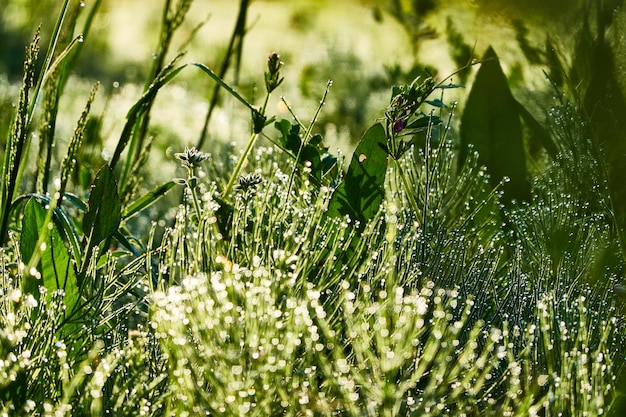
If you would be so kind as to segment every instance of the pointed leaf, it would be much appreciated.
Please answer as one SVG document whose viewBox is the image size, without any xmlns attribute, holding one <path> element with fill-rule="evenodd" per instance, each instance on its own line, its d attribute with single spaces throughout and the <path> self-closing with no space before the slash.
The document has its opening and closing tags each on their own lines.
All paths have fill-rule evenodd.
<svg viewBox="0 0 626 417">
<path fill-rule="evenodd" d="M 441 118 L 438 116 L 432 115 L 426 115 L 415 120 L 410 123 L 405 129 L 425 129 L 431 126 L 435 126 L 441 124 Z"/>
<path fill-rule="evenodd" d="M 254 113 L 259 113 L 259 111 L 251 104 L 229 85 L 224 81 L 214 72 L 210 68 L 205 65 L 201 63 L 190 63 L 197 67 L 201 70 L 228 92 L 235 98 L 247 107 Z"/>
<path fill-rule="evenodd" d="M 148 207 L 162 197 L 172 188 L 177 184 L 176 181 L 173 180 L 158 186 L 133 202 L 127 207 L 125 209 L 122 215 L 123 218 L 126 219 L 132 216 L 142 210 Z"/>
<path fill-rule="evenodd" d="M 448 106 L 439 99 L 435 99 L 431 100 L 427 100 L 425 101 L 426 103 L 431 105 L 432 106 L 440 108 L 447 108 Z"/>
<path fill-rule="evenodd" d="M 461 120 L 461 143 L 460 164 L 464 162 L 471 144 L 479 155 L 479 162 L 487 167 L 493 186 L 498 185 L 506 176 L 511 180 L 503 186 L 505 201 L 514 199 L 528 201 L 530 197 L 530 185 L 527 179 L 526 160 L 520 117 L 517 103 L 513 97 L 494 50 L 490 47 L 487 51 L 468 97 L 466 107 Z"/>
<path fill-rule="evenodd" d="M 457 84 L 451 83 L 449 84 L 441 85 L 436 87 L 436 88 L 441 89 L 452 89 L 463 88 L 466 86 L 462 84 Z"/>
<path fill-rule="evenodd" d="M 55 224 L 64 242 L 69 245 L 70 250 L 70 254 L 75 254 L 73 257 L 80 267 L 80 257 L 81 253 L 80 238 L 70 214 L 60 206 L 57 206 L 53 213 L 52 220 Z M 29 193 L 21 196 L 14 201 L 14 208 L 23 203 L 27 204 L 30 199 L 34 199 L 43 206 L 47 206 L 51 204 L 51 198 L 49 195 L 34 193 Z M 64 192 L 63 200 L 71 201 L 79 210 L 83 211 L 87 207 L 75 196 Z M 76 205 L 79 201 L 82 205 Z"/>
<path fill-rule="evenodd" d="M 121 219 L 121 203 L 118 195 L 116 182 L 113 173 L 108 165 L 104 165 L 98 172 L 92 185 L 88 202 L 88 207 L 83 219 L 83 231 L 88 238 L 91 246 L 98 244 L 115 233 L 119 226 Z"/>
<path fill-rule="evenodd" d="M 375 217 L 385 196 L 384 185 L 387 167 L 387 154 L 384 149 L 386 145 L 386 136 L 382 124 L 377 123 L 366 132 L 356 149 L 353 156 L 347 173 L 344 180 L 335 191 L 329 203 L 328 214 L 335 217 L 349 216 L 353 221 L 358 221 L 360 231 L 364 228 L 367 222 Z"/>
<path fill-rule="evenodd" d="M 135 127 L 142 114 L 149 108 L 150 104 L 154 101 L 159 90 L 168 83 L 184 69 L 187 64 L 174 68 L 170 67 L 182 56 L 180 54 L 165 67 L 155 80 L 143 94 L 141 98 L 128 110 L 126 117 L 126 121 L 119 140 L 110 162 L 110 166 L 114 168 L 119 160 L 124 150 L 131 139 Z"/>
</svg>

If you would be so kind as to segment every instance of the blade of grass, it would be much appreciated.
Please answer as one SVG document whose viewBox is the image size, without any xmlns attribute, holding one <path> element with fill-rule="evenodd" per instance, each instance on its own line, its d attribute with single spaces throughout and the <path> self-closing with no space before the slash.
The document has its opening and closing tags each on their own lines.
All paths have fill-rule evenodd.
<svg viewBox="0 0 626 417">
<path fill-rule="evenodd" d="M 66 14 L 66 21 L 62 26 L 53 55 L 53 60 L 43 79 L 44 98 L 42 98 L 44 119 L 39 130 L 39 153 L 35 183 L 37 192 L 42 193 L 47 192 L 51 175 L 50 168 L 52 157 L 59 101 L 62 94 L 70 72 L 81 50 L 92 23 L 95 14 L 101 1 L 97 0 L 91 8 L 84 25 L 82 34 L 76 37 L 74 33 L 78 17 L 85 6 L 75 2 Z M 61 45 L 66 45 L 64 50 L 58 51 Z"/>
<path fill-rule="evenodd" d="M 39 75 L 38 81 L 35 86 L 33 93 L 33 99 L 29 107 L 28 114 L 28 122 L 30 123 L 41 88 L 44 83 L 46 74 L 47 74 L 52 66 L 53 61 L 57 43 L 61 33 L 61 29 L 64 21 L 70 0 L 65 0 L 62 5 L 59 13 L 57 16 L 57 20 L 55 26 L 45 58 L 43 68 Z"/>
<path fill-rule="evenodd" d="M 190 64 L 199 68 L 216 82 L 218 86 L 223 88 L 239 101 L 247 107 L 253 112 L 258 112 L 258 110 L 229 85 L 219 76 L 208 67 L 201 63 L 192 63 Z"/>
<path fill-rule="evenodd" d="M 151 68 L 144 87 L 144 91 L 149 90 L 151 85 L 155 82 L 164 69 L 164 63 L 171 45 L 173 37 L 177 30 L 184 21 L 193 0 L 178 0 L 173 11 L 171 9 L 171 0 L 166 0 L 163 7 L 159 40 L 157 53 L 154 55 L 153 64 Z M 129 150 L 129 159 L 134 161 L 138 160 L 143 150 L 145 140 L 150 122 L 150 113 L 154 100 L 146 102 L 146 107 L 140 118 L 138 128 L 133 136 Z"/>
<path fill-rule="evenodd" d="M 224 77 L 230 65 L 231 58 L 234 54 L 234 52 L 237 43 L 237 48 L 236 52 L 241 55 L 241 50 L 246 32 L 245 27 L 250 0 L 241 0 L 237 19 L 226 53 L 224 60 L 220 69 L 219 75 L 216 75 L 219 80 Z M 219 82 L 214 88 L 210 103 L 196 148 L 201 150 L 205 141 L 209 123 L 213 112 L 217 104 L 220 88 Z M 235 69 L 238 73 L 240 63 L 240 55 L 237 59 L 237 64 Z"/>
<path fill-rule="evenodd" d="M 148 207 L 154 203 L 163 196 L 178 183 L 172 180 L 165 183 L 156 187 L 141 197 L 136 199 L 123 210 L 122 215 L 122 219 L 127 219 L 133 216 Z"/>
<path fill-rule="evenodd" d="M 150 107 L 150 103 L 155 99 L 159 90 L 177 76 L 180 71 L 188 65 L 186 64 L 177 67 L 173 67 L 183 55 L 178 55 L 161 71 L 154 81 L 141 97 L 131 108 L 128 112 L 126 118 L 126 122 L 116 148 L 109 164 L 113 170 L 117 164 L 122 153 L 131 140 L 140 122 L 141 118 Z M 126 184 L 128 174 L 132 165 L 132 158 L 128 157 L 125 163 L 120 180 L 120 192 L 123 192 Z M 134 141 L 129 150 L 129 155 L 133 155 L 136 144 Z"/>
</svg>

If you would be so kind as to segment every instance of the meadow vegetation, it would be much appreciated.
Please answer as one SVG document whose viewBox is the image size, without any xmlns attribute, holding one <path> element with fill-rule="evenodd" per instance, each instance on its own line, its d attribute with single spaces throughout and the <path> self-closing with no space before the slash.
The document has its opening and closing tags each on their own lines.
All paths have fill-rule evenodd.
<svg viewBox="0 0 626 417">
<path fill-rule="evenodd" d="M 555 25 L 539 45 L 519 20 L 512 25 L 520 52 L 515 63 L 499 58 L 498 46 L 477 48 L 452 20 L 437 28 L 438 14 L 455 3 L 393 1 L 369 5 L 374 21 L 393 21 L 407 43 L 408 61 L 373 72 L 348 71 L 378 64 L 338 51 L 317 68 L 304 64 L 298 77 L 288 65 L 300 51 L 264 52 L 264 67 L 242 70 L 243 45 L 254 32 L 249 20 L 254 2 L 238 1 L 230 40 L 216 56 L 196 60 L 176 51 L 181 30 L 187 35 L 181 49 L 192 47 L 201 28 L 187 24 L 193 0 L 164 0 L 160 10 L 153 57 L 143 69 L 111 75 L 89 65 L 91 42 L 106 48 L 96 29 L 102 11 L 114 3 L 62 1 L 56 22 L 49 22 L 33 2 L 0 2 L 0 11 L 16 12 L 18 3 L 34 13 L 23 25 L 46 22 L 26 44 L 20 82 L 14 62 L 2 62 L 8 77 L 0 83 L 1 182 L 0 187 L 0 416 L 144 415 L 149 416 L 331 416 L 580 416 L 618 415 L 622 412 L 624 344 L 626 189 L 623 185 L 623 80 L 619 58 L 622 1 L 579 1 L 569 13 L 583 18 L 568 36 Z M 421 59 L 433 31 L 444 34 L 455 69 L 447 74 Z M 196 108 L 194 130 L 159 107 L 163 94 L 185 114 Z M 338 132 L 354 138 L 349 159 L 330 147 Z M 302 115 L 282 90 L 316 103 Z M 204 105 L 192 107 L 185 92 L 201 87 Z M 310 80 L 337 69 L 340 79 L 318 85 Z M 226 118 L 226 141 L 215 138 L 216 119 Z M 296 7 L 292 24 L 305 26 L 310 17 Z M 68 122 L 66 109 L 80 97 L 83 105 Z M 3 21 L 0 31 L 24 39 Z M 119 114 L 123 94 L 134 98 Z M 544 22 L 536 9 L 527 22 Z M 94 112 L 100 95 L 109 103 Z M 480 8 L 498 8 L 490 1 L 482 0 Z"/>
</svg>

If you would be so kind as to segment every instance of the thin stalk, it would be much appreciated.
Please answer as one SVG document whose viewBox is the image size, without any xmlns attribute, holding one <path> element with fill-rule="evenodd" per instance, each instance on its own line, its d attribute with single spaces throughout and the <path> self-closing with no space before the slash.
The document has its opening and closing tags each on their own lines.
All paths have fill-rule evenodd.
<svg viewBox="0 0 626 417">
<path fill-rule="evenodd" d="M 166 0 L 163 9 L 158 47 L 158 51 L 153 57 L 153 64 L 144 86 L 144 92 L 149 90 L 150 86 L 155 80 L 163 68 L 166 56 L 169 50 L 174 33 L 184 18 L 184 5 L 179 9 L 173 17 L 169 16 L 171 0 Z M 130 147 L 129 155 L 129 159 L 137 159 L 143 147 L 143 141 L 147 134 L 148 127 L 150 122 L 150 112 L 154 102 L 151 101 L 146 104 L 146 109 L 140 123 L 139 128 L 135 130 L 134 137 Z M 176 20 L 180 18 L 180 22 Z"/>
<path fill-rule="evenodd" d="M 127 156 L 120 179 L 120 190 L 123 195 L 126 191 L 127 180 L 133 165 L 140 157 L 145 147 L 145 140 L 150 122 L 150 115 L 158 89 L 167 82 L 164 78 L 169 71 L 172 65 L 183 54 L 180 54 L 168 64 L 164 64 L 174 35 L 183 22 L 193 0 L 178 0 L 174 10 L 170 10 L 171 0 L 166 0 L 163 9 L 160 28 L 158 49 L 154 56 L 154 60 L 144 86 L 144 94 L 141 100 L 141 110 L 136 114 L 132 124 L 125 126 L 125 131 L 128 137 L 121 141 L 112 161 L 117 162 L 118 150 L 121 152 L 120 144 L 126 146 L 125 141 L 129 140 Z M 160 86 L 154 90 L 155 84 Z"/>
<path fill-rule="evenodd" d="M 65 57 L 75 43 L 74 42 L 60 54 L 58 58 L 54 60 L 56 47 L 61 35 L 61 30 L 67 11 L 69 0 L 65 0 L 58 15 L 55 27 L 47 52 L 43 67 L 34 86 L 32 80 L 34 73 L 34 63 L 38 50 L 39 32 L 35 37 L 28 50 L 25 67 L 25 84 L 22 92 L 24 96 L 20 98 L 20 108 L 18 108 L 15 123 L 9 135 L 11 136 L 7 142 L 7 151 L 3 167 L 2 203 L 0 209 L 2 217 L 0 228 L 0 241 L 3 242 L 6 234 L 12 201 L 25 168 L 31 140 L 27 132 L 31 124 L 35 107 L 43 85 L 48 77 Z M 32 95 L 29 93 L 32 87 Z M 29 95 L 33 97 L 29 101 Z"/>
<path fill-rule="evenodd" d="M 88 14 L 81 35 L 74 36 L 77 20 L 84 6 L 76 1 L 67 16 L 68 10 L 64 10 L 66 22 L 65 29 L 61 30 L 57 37 L 56 44 L 67 45 L 59 54 L 56 49 L 52 51 L 51 58 L 55 59 L 50 64 L 41 82 L 44 89 L 44 107 L 45 119 L 40 130 L 40 139 L 38 169 L 35 184 L 39 193 L 47 193 L 50 176 L 50 169 L 58 109 L 59 100 L 64 90 L 69 74 L 69 69 L 72 68 L 92 25 L 94 17 L 102 0 L 95 0 Z"/>
<path fill-rule="evenodd" d="M 401 165 L 400 161 L 392 158 L 396 165 L 397 170 L 400 176 L 401 181 L 404 189 L 405 189 L 410 205 L 417 218 L 418 226 L 423 226 L 423 217 L 422 211 L 419 206 L 415 198 L 411 192 L 410 183 Z"/>
<path fill-rule="evenodd" d="M 202 215 L 201 211 L 198 197 L 197 196 L 196 187 L 192 187 L 188 185 L 190 189 L 192 196 L 192 198 L 196 212 L 199 220 L 200 219 L 202 218 L 201 213 Z"/>
<path fill-rule="evenodd" d="M 301 129 L 305 129 L 305 126 L 302 124 L 290 105 L 284 96 L 280 96 L 281 100 L 293 118 L 295 122 L 299 125 Z"/>
<path fill-rule="evenodd" d="M 200 64 L 193 64 L 200 68 L 213 78 L 219 84 L 217 85 L 223 87 L 241 102 L 251 109 L 253 120 L 253 125 L 255 124 L 255 118 L 265 118 L 266 108 L 270 98 L 271 94 L 270 92 L 266 93 L 263 105 L 259 111 L 236 92 L 218 76 L 207 67 Z M 243 165 L 247 159 L 261 131 L 256 132 L 257 126 L 253 126 L 253 132 L 248 142 L 244 151 L 228 181 L 227 185 L 221 195 L 224 199 L 231 191 L 243 167 Z"/>
<path fill-rule="evenodd" d="M 332 80 L 328 80 L 326 88 L 322 98 L 310 124 L 301 141 L 295 161 L 295 166 L 290 176 L 289 182 L 287 190 L 287 197 L 291 194 L 292 187 L 294 182 L 295 175 L 298 169 L 298 163 L 300 159 L 302 151 L 305 147 L 305 143 L 309 140 L 313 128 L 321 111 L 321 109 L 325 103 L 326 98 L 329 92 L 330 87 L 332 84 Z"/>
<path fill-rule="evenodd" d="M 237 20 L 227 49 L 226 54 L 218 75 L 219 79 L 223 79 L 230 65 L 231 58 L 234 54 L 235 47 L 237 43 L 236 52 L 240 55 L 246 31 L 245 26 L 247 18 L 247 12 L 250 0 L 241 0 Z M 214 87 L 211 98 L 210 103 L 198 141 L 196 148 L 201 150 L 205 142 L 209 123 L 213 112 L 217 104 L 220 88 L 219 84 Z M 235 70 L 239 73 L 241 57 L 238 57 Z"/>
<path fill-rule="evenodd" d="M 425 138 L 424 151 L 425 173 L 425 187 L 424 202 L 422 218 L 423 223 L 422 227 L 425 233 L 426 231 L 426 221 L 428 213 L 429 197 L 430 185 L 431 181 L 430 164 L 430 142 L 432 138 L 432 120 L 433 115 L 431 111 L 430 116 L 431 120 L 429 121 L 428 128 Z"/>
<path fill-rule="evenodd" d="M 221 198 L 225 198 L 229 194 L 232 189 L 235 182 L 238 177 L 241 170 L 255 142 L 259 135 L 258 133 L 252 133 L 247 145 L 232 174 L 224 190 L 221 195 Z"/>
</svg>

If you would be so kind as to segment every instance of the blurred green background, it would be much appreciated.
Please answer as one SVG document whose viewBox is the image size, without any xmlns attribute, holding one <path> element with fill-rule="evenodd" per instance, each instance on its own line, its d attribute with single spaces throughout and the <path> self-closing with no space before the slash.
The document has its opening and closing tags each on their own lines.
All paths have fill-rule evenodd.
<svg viewBox="0 0 626 417">
<path fill-rule="evenodd" d="M 571 58 L 565 51 L 572 51 L 576 41 L 574 34 L 583 23 L 585 0 L 518 1 L 508 0 L 368 0 L 267 0 L 250 2 L 240 65 L 226 74 L 226 81 L 235 84 L 251 102 L 262 94 L 255 89 L 263 83 L 263 72 L 268 54 L 276 50 L 284 62 L 285 81 L 273 98 L 270 111 L 289 118 L 279 96 L 284 96 L 301 120 L 308 121 L 313 115 L 329 78 L 334 82 L 318 125 L 327 140 L 348 152 L 354 142 L 382 113 L 387 104 L 391 85 L 409 82 L 426 69 L 440 80 L 474 59 L 479 59 L 490 44 L 495 48 L 517 98 L 527 104 L 540 101 L 551 90 L 541 70 L 552 73 L 545 55 L 548 39 L 567 63 Z M 105 87 L 95 107 L 107 113 L 101 133 L 107 138 L 117 139 L 126 110 L 140 95 L 157 45 L 163 2 L 151 0 L 102 0 L 81 52 L 72 88 L 76 94 L 66 94 L 63 111 L 71 115 L 68 126 L 59 128 L 67 133 L 80 110 L 92 82 L 98 80 Z M 44 48 L 53 29 L 60 2 L 51 0 L 0 0 L 0 100 L 3 107 L 16 100 L 15 85 L 20 81 L 24 47 L 40 24 Z M 196 70 L 186 72 L 160 94 L 152 123 L 162 145 L 175 143 L 177 149 L 198 140 L 213 82 Z M 181 30 L 176 35 L 170 55 L 174 56 L 177 48 L 187 51 L 184 62 L 201 62 L 215 69 L 221 65 L 238 13 L 239 2 L 234 0 L 198 0 L 193 3 Z M 249 129 L 240 115 L 247 112 L 223 94 L 220 109 L 211 120 L 209 136 L 222 140 L 238 142 Z M 473 67 L 453 77 L 453 82 L 471 85 Z M 1 135 L 6 129 L 10 115 L 4 111 L 0 117 Z M 449 94 L 449 100 L 465 96 L 467 89 Z M 95 2 L 85 0 L 83 10 L 88 11 Z M 617 46 L 622 34 L 615 34 Z M 614 0 L 616 9 L 621 2 Z M 460 111 L 464 100 L 459 100 Z"/>
</svg>

